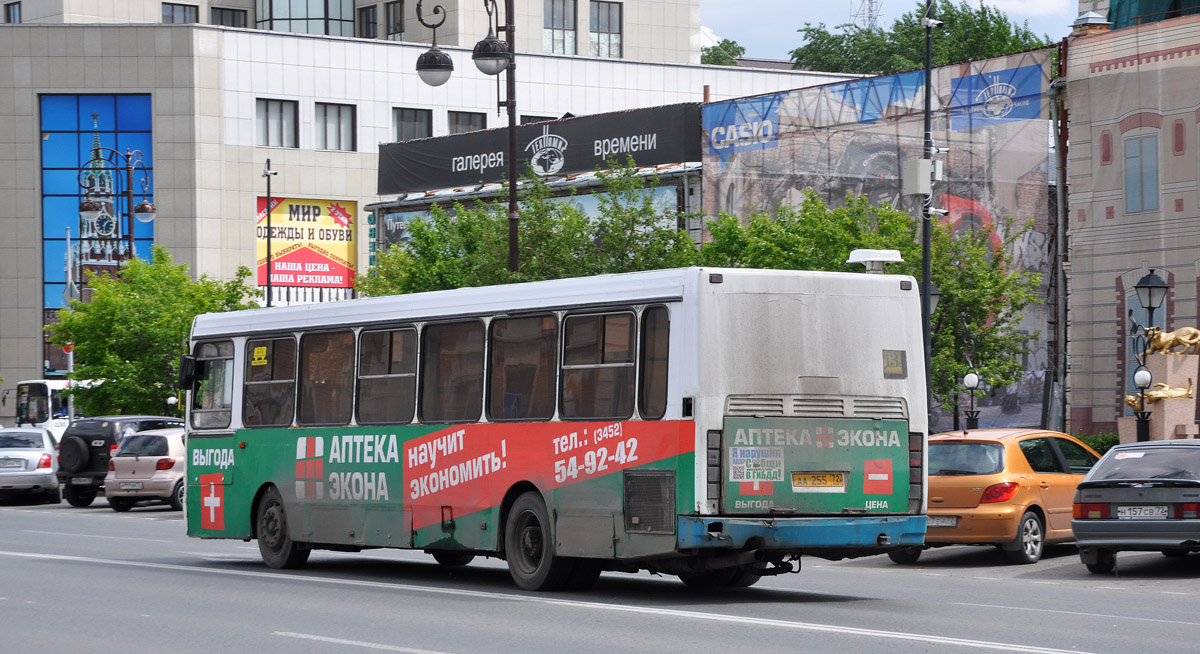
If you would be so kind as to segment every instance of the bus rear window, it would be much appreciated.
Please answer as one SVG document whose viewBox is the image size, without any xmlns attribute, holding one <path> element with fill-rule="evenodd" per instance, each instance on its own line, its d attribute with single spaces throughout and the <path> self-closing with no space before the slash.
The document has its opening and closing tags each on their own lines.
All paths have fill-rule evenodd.
<svg viewBox="0 0 1200 654">
<path fill-rule="evenodd" d="M 255 427 L 276 426 L 286 426 L 292 423 L 295 401 L 295 341 L 291 338 L 247 341 L 247 362 L 245 378 L 243 415 L 244 424 Z"/>
<path fill-rule="evenodd" d="M 653 307 L 644 311 L 642 321 L 641 382 L 639 398 L 639 411 L 642 417 L 648 419 L 662 418 L 666 412 L 667 392 L 667 374 L 669 331 L 669 317 L 665 307 Z"/>
</svg>

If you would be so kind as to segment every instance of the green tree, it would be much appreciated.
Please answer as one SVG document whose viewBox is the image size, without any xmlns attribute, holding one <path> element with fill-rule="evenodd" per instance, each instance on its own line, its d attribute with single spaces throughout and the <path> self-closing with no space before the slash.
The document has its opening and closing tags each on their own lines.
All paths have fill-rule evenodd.
<svg viewBox="0 0 1200 654">
<path fill-rule="evenodd" d="M 962 230 L 953 235 L 939 222 L 931 228 L 931 275 L 943 296 L 932 318 L 932 392 L 946 409 L 955 405 L 969 356 L 985 384 L 996 387 L 1014 384 L 1022 375 L 1021 357 L 1028 352 L 1030 335 L 1020 332 L 1018 322 L 1025 307 L 1036 301 L 1040 275 L 1018 270 L 1008 253 L 1011 242 L 1022 237 L 1029 227 L 1018 228 L 1010 219 L 997 225 L 997 233 L 1008 236 L 1000 243 L 993 243 L 991 232 Z M 889 272 L 921 277 L 920 221 L 895 208 L 870 205 L 864 197 L 848 196 L 845 206 L 831 209 L 811 190 L 798 207 L 783 205 L 773 214 L 756 214 L 744 222 L 724 213 L 708 225 L 712 241 L 703 245 L 700 259 L 703 265 L 861 272 L 861 266 L 845 263 L 852 249 L 898 249 L 905 262 L 889 265 Z"/>
<path fill-rule="evenodd" d="M 745 48 L 741 46 L 736 42 L 729 39 L 723 39 L 716 45 L 712 46 L 702 47 L 701 52 L 701 63 L 711 65 L 734 66 L 738 65 L 736 60 L 745 54 Z"/>
<path fill-rule="evenodd" d="M 836 26 L 837 32 L 829 32 L 823 23 L 815 25 L 808 23 L 800 31 L 805 43 L 791 52 L 794 68 L 834 72 L 883 75 L 924 68 L 925 30 L 921 23 L 925 10 L 925 0 L 918 0 L 916 7 L 896 20 L 888 32 L 880 28 L 868 29 L 851 24 Z M 964 0 L 956 4 L 951 0 L 936 0 L 933 15 L 945 24 L 934 32 L 932 61 L 935 66 L 995 57 L 1051 44 L 1049 35 L 1038 36 L 1029 29 L 1027 21 L 1018 25 L 1009 20 L 1006 14 L 986 3 L 974 8 Z"/>
<path fill-rule="evenodd" d="M 507 206 L 503 202 L 455 204 L 451 213 L 435 206 L 429 218 L 413 220 L 407 227 L 410 238 L 403 247 L 394 247 L 379 254 L 371 275 L 358 277 L 357 288 L 362 295 L 374 296 L 664 268 L 692 265 L 697 258 L 694 242 L 676 227 L 676 216 L 658 212 L 631 162 L 604 174 L 605 193 L 600 196 L 599 216 L 589 219 L 575 203 L 555 199 L 546 185 L 536 178 L 524 189 L 520 201 L 519 242 L 519 270 L 514 273 L 507 269 Z"/>
<path fill-rule="evenodd" d="M 70 376 L 73 380 L 104 380 L 100 384 L 73 387 L 76 409 L 86 415 L 125 414 L 161 414 L 168 396 L 174 395 L 181 345 L 188 336 L 194 317 L 201 313 L 226 311 L 257 306 L 249 302 L 258 292 L 246 282 L 251 273 L 247 267 L 239 267 L 235 280 L 221 282 L 204 276 L 193 281 L 186 266 L 173 264 L 170 254 L 163 248 L 154 245 L 150 261 L 135 259 L 127 263 L 120 275 L 111 277 L 88 274 L 87 283 L 93 292 L 90 302 L 73 301 L 59 315 L 59 322 L 46 327 L 52 342 L 58 345 L 74 342 L 76 369 Z"/>
</svg>

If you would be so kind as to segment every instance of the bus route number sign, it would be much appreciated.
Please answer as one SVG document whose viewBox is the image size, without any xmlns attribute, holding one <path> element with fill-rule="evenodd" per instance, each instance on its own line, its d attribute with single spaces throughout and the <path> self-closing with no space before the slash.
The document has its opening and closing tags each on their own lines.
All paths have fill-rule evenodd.
<svg viewBox="0 0 1200 654">
<path fill-rule="evenodd" d="M 884 379 L 907 379 L 907 373 L 906 352 L 902 350 L 888 350 L 884 349 L 882 352 Z"/>
</svg>

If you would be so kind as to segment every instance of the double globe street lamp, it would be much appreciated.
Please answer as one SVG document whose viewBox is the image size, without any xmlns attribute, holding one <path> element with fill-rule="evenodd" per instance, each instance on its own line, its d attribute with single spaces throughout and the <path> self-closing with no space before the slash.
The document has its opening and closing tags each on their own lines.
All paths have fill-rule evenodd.
<svg viewBox="0 0 1200 654">
<path fill-rule="evenodd" d="M 1134 386 L 1139 390 L 1139 410 L 1134 412 L 1137 421 L 1136 440 L 1140 442 L 1149 441 L 1149 429 L 1150 411 L 1146 410 L 1145 393 L 1152 383 L 1152 376 L 1146 365 L 1146 359 L 1148 352 L 1148 341 L 1146 337 L 1146 331 L 1154 326 L 1154 312 L 1164 301 L 1169 288 L 1166 282 L 1151 269 L 1134 286 L 1139 303 L 1147 312 L 1146 327 L 1135 325 L 1131 337 L 1133 349 L 1138 366 L 1133 376 Z"/>
<path fill-rule="evenodd" d="M 513 0 L 505 0 L 505 25 L 501 26 L 496 0 L 482 0 L 488 16 L 488 35 L 474 46 L 472 58 L 480 72 L 494 76 L 506 70 L 506 99 L 498 104 L 506 107 L 508 116 L 508 150 L 507 154 L 508 184 L 508 267 L 511 272 L 518 271 L 518 226 L 519 212 L 517 198 L 518 169 L 517 164 L 515 54 Z M 446 21 L 446 12 L 442 6 L 434 5 L 431 13 L 435 16 L 441 13 L 441 19 L 435 22 L 426 22 L 422 10 L 423 0 L 418 1 L 415 9 L 419 23 L 433 31 L 431 48 L 417 58 L 416 69 L 421 80 L 431 86 L 440 86 L 448 81 L 453 71 L 453 62 L 450 55 L 438 48 L 436 41 L 436 29 Z M 502 30 L 507 38 L 502 41 L 495 35 Z"/>
</svg>

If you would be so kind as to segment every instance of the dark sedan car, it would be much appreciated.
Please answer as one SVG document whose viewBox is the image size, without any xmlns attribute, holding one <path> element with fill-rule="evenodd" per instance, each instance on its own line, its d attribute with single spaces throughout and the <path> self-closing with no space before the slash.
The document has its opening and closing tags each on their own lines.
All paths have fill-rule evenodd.
<svg viewBox="0 0 1200 654">
<path fill-rule="evenodd" d="M 1074 500 L 1072 526 L 1082 561 L 1092 573 L 1105 573 L 1114 570 L 1116 553 L 1123 551 L 1160 551 L 1167 556 L 1184 556 L 1200 547 L 1200 440 L 1174 440 L 1122 444 L 1110 449 L 1078 486 Z"/>
</svg>

